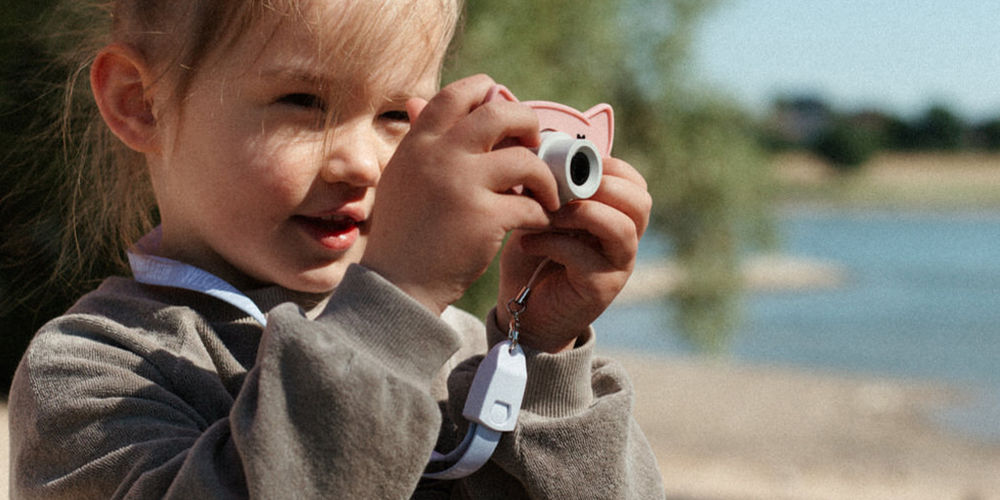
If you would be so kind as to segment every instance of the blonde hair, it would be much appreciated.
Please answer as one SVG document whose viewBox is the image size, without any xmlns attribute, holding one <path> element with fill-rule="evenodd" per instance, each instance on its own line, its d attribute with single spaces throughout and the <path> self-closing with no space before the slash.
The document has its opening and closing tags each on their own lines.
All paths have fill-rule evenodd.
<svg viewBox="0 0 1000 500">
<path fill-rule="evenodd" d="M 158 81 L 170 88 L 170 98 L 180 109 L 187 89 L 208 57 L 231 46 L 266 17 L 278 15 L 279 22 L 302 22 L 305 30 L 319 27 L 304 14 L 307 0 L 119 0 L 103 3 L 66 0 L 56 12 L 63 25 L 54 39 L 66 67 L 74 68 L 68 78 L 63 95 L 64 110 L 60 123 L 66 172 L 63 178 L 64 222 L 59 255 L 52 281 L 75 283 L 102 277 L 100 272 L 128 273 L 124 250 L 158 223 L 155 201 L 143 156 L 118 141 L 104 124 L 90 94 L 88 71 L 93 58 L 101 48 L 112 42 L 126 43 L 139 52 L 158 74 Z M 398 59 L 418 57 L 413 67 L 427 68 L 441 58 L 455 32 L 462 9 L 461 0 L 340 0 L 346 7 L 333 27 L 324 26 L 324 31 L 336 33 L 334 37 L 317 37 L 317 60 L 334 61 L 351 75 L 366 74 L 370 82 L 384 76 L 377 68 L 363 67 L 367 63 L 394 54 Z M 422 55 L 412 49 L 413 45 L 431 48 Z"/>
</svg>

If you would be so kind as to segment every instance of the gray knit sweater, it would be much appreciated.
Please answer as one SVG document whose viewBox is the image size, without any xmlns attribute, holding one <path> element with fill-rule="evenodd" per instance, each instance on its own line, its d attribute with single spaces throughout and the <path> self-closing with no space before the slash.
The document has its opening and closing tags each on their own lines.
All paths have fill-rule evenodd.
<svg viewBox="0 0 1000 500">
<path fill-rule="evenodd" d="M 491 498 L 662 498 L 663 490 L 656 461 L 631 415 L 632 392 L 621 367 L 593 357 L 593 334 L 572 351 L 553 355 L 528 350 L 528 385 L 517 430 L 504 435 L 491 461 L 475 474 L 458 481 L 420 480 L 432 450 L 449 451 L 465 431 L 460 412 L 482 351 L 505 336 L 490 320 L 485 334 L 479 321 L 452 308 L 438 318 L 376 274 L 353 265 L 332 297 L 320 304 L 269 290 L 249 294 L 269 316 L 264 329 L 235 307 L 195 292 L 142 285 L 126 278 L 111 278 L 37 333 L 17 372 L 10 394 L 11 498 L 348 498 L 352 499 Z M 318 318 L 309 320 L 301 306 L 315 306 Z"/>
</svg>

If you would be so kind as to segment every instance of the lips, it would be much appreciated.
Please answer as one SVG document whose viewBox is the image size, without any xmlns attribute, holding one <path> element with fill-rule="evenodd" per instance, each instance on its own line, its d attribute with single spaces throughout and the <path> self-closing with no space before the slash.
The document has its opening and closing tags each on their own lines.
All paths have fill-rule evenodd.
<svg viewBox="0 0 1000 500">
<path fill-rule="evenodd" d="M 363 221 L 351 215 L 343 214 L 333 214 L 321 216 L 296 216 L 292 218 L 311 235 L 310 236 L 323 246 L 332 250 L 341 251 L 349 249 L 356 241 L 360 233 L 360 229 Z"/>
</svg>

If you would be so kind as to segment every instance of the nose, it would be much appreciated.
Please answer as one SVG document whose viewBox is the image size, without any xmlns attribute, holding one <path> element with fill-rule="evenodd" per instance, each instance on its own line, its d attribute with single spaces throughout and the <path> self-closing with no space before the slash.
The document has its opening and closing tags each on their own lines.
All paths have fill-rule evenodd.
<svg viewBox="0 0 1000 500">
<path fill-rule="evenodd" d="M 321 174 L 322 179 L 328 183 L 344 183 L 357 187 L 374 187 L 379 179 L 383 162 L 384 144 L 376 129 L 367 120 L 359 119 L 337 125 L 327 138 L 326 148 L 327 152 Z"/>
</svg>

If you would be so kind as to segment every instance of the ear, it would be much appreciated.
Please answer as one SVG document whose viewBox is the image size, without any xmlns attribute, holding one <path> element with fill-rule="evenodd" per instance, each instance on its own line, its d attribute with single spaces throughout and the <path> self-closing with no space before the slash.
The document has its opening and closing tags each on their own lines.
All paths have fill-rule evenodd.
<svg viewBox="0 0 1000 500">
<path fill-rule="evenodd" d="M 601 136 L 601 141 L 594 140 L 602 151 L 605 156 L 610 156 L 611 149 L 613 145 L 614 133 L 614 125 L 613 110 L 611 106 L 607 104 L 600 104 L 588 110 L 583 113 L 590 122 L 592 130 L 599 131 Z"/>
<path fill-rule="evenodd" d="M 92 91 L 102 117 L 113 133 L 130 148 L 138 152 L 145 153 L 153 152 L 159 149 L 157 122 L 152 110 L 152 77 L 150 69 L 141 54 L 129 46 L 116 43 L 106 47 L 99 52 L 92 64 L 90 76 Z"/>
</svg>

